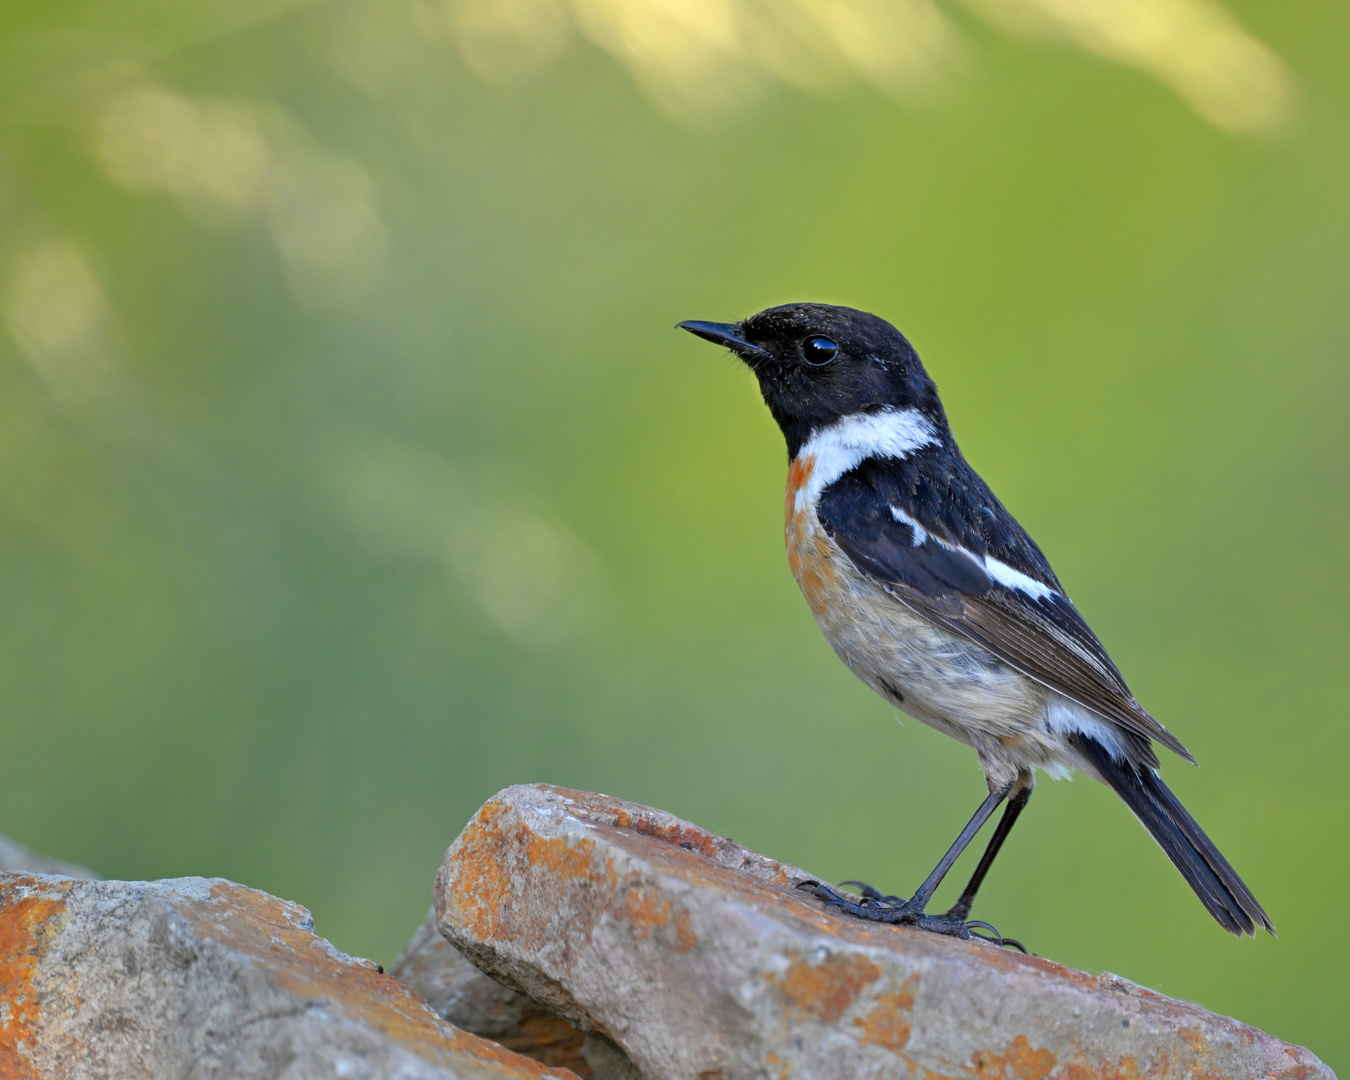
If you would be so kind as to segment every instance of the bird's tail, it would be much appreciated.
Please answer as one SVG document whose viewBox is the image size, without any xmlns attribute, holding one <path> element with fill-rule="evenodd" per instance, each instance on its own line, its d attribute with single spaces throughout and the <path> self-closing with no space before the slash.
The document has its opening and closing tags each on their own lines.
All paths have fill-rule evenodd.
<svg viewBox="0 0 1350 1080">
<path fill-rule="evenodd" d="M 1161 847 L 1217 922 L 1235 936 L 1254 935 L 1256 926 L 1274 933 L 1274 928 L 1266 912 L 1221 853 L 1171 791 L 1149 767 L 1138 768 L 1124 760 L 1115 760 L 1108 749 L 1089 736 L 1078 734 L 1070 736 L 1075 747 L 1097 774 L 1120 796 Z"/>
</svg>

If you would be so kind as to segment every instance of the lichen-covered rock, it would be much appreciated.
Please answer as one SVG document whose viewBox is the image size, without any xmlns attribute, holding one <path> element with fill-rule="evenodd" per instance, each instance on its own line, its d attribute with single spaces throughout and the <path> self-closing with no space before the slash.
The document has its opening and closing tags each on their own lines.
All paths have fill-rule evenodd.
<svg viewBox="0 0 1350 1080">
<path fill-rule="evenodd" d="M 0 1076 L 8 1080 L 190 1078 L 400 1078 L 404 1080 L 576 1080 L 566 1070 L 554 1070 L 445 1023 L 416 995 L 371 962 L 347 957 L 317 935 L 304 908 L 226 881 L 195 878 L 137 884 L 0 873 Z"/>
<path fill-rule="evenodd" d="M 503 986 L 473 965 L 436 930 L 434 910 L 429 913 L 391 969 L 390 973 L 421 995 L 441 1018 L 460 1028 L 492 1040 L 543 1063 L 571 1069 L 585 1080 L 641 1080 L 620 1049 L 601 1036 L 584 1032 L 550 1012 L 524 994 Z"/>
<path fill-rule="evenodd" d="M 1152 993 L 1115 976 L 1093 977 L 1044 960 L 906 928 L 872 925 L 837 916 L 794 887 L 809 877 L 664 813 L 604 796 L 542 786 L 508 788 L 489 801 L 452 845 L 437 879 L 435 902 L 438 930 L 480 967 L 578 1026 L 613 1038 L 649 1080 L 742 1080 L 789 1077 L 835 1080 L 930 1077 L 1015 1078 L 1019 1080 L 1116 1080 L 1121 1077 L 1334 1080 L 1332 1072 L 1311 1054 L 1234 1020 Z"/>
</svg>

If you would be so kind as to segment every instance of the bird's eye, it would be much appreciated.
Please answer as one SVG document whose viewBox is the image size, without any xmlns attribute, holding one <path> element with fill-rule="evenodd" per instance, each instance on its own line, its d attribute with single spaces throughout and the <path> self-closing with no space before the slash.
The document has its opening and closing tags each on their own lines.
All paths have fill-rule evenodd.
<svg viewBox="0 0 1350 1080">
<path fill-rule="evenodd" d="M 807 363 L 816 366 L 822 366 L 834 360 L 838 351 L 838 347 L 835 341 L 827 337 L 818 335 L 807 338 L 802 342 L 801 349 L 803 357 Z"/>
</svg>

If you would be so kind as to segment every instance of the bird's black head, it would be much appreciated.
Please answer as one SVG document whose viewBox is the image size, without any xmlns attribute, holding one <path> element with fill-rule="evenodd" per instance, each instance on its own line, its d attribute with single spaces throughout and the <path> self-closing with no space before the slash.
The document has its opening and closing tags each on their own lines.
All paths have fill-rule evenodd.
<svg viewBox="0 0 1350 1080">
<path fill-rule="evenodd" d="M 686 321 L 678 326 L 710 341 L 727 346 L 754 371 L 766 403 L 786 437 L 790 458 L 814 431 L 827 426 L 844 416 L 887 408 L 915 408 L 928 417 L 940 431 L 947 425 L 936 388 L 909 342 L 888 321 L 853 308 L 800 302 L 766 309 L 737 324 Z"/>
</svg>

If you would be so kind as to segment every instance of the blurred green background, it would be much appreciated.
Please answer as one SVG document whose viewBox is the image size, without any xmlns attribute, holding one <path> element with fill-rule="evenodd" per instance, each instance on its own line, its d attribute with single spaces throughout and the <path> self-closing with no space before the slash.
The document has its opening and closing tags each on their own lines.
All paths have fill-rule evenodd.
<svg viewBox="0 0 1350 1080">
<path fill-rule="evenodd" d="M 895 713 L 850 676 L 820 637 L 786 569 L 780 530 L 785 451 L 747 371 L 672 326 L 806 298 L 872 309 L 901 326 L 936 376 L 964 451 L 1037 539 L 1144 702 L 1188 744 L 1203 768 L 1167 761 L 1164 774 L 1254 888 L 1281 937 L 1237 942 L 1217 928 L 1127 810 L 1098 784 L 1042 782 L 975 911 L 1047 957 L 1128 978 L 1250 1021 L 1350 1069 L 1350 949 L 1337 905 L 1350 886 L 1347 691 L 1350 277 L 1350 7 L 1251 0 L 791 0 L 122 0 L 10 1 L 0 17 L 0 737 L 0 832 L 118 878 L 223 875 L 304 903 L 340 948 L 390 962 L 421 918 L 440 853 L 484 799 L 513 782 L 551 781 L 654 804 L 832 879 L 857 876 L 902 892 L 926 873 L 985 791 L 972 752 Z"/>
</svg>

